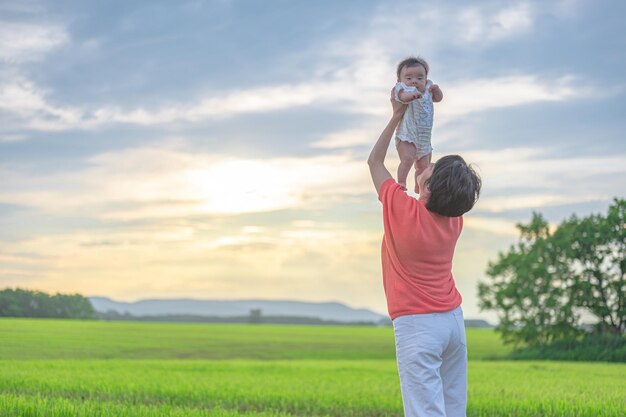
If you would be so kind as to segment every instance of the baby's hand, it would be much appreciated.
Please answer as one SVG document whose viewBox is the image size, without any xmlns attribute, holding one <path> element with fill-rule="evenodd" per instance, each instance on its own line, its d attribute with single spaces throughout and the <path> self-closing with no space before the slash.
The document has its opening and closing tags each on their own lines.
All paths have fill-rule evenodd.
<svg viewBox="0 0 626 417">
<path fill-rule="evenodd" d="M 433 98 L 434 103 L 435 102 L 440 102 L 443 98 L 443 94 L 440 88 L 437 84 L 433 84 L 429 89 L 430 92 Z"/>
<path fill-rule="evenodd" d="M 403 90 L 398 91 L 398 98 L 401 102 L 406 103 L 410 102 L 416 99 L 422 98 L 422 94 L 418 91 L 410 93 Z"/>
</svg>

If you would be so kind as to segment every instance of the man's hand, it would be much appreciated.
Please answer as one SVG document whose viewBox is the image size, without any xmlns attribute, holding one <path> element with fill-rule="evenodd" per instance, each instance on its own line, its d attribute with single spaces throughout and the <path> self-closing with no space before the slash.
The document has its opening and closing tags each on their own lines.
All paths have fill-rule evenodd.
<svg viewBox="0 0 626 417">
<path fill-rule="evenodd" d="M 391 93 L 391 101 L 393 112 L 393 116 L 402 116 L 406 110 L 408 106 L 408 102 L 404 100 L 401 101 L 403 102 L 398 102 L 395 98 L 394 94 L 394 90 L 392 88 Z M 401 90 L 400 93 L 404 92 L 404 90 Z M 398 98 L 400 98 L 400 94 L 399 93 Z"/>
<path fill-rule="evenodd" d="M 433 102 L 438 102 L 442 101 L 443 97 L 443 94 L 440 88 L 437 84 L 433 84 L 429 89 L 430 92 L 433 98 Z"/>
</svg>

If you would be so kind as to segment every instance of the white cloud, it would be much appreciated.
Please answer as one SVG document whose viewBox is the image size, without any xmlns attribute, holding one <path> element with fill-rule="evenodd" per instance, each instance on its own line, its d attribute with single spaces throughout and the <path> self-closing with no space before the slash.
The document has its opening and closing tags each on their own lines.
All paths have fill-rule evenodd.
<svg viewBox="0 0 626 417">
<path fill-rule="evenodd" d="M 553 79 L 541 79 L 535 76 L 515 76 L 469 80 L 464 80 L 449 86 L 444 92 L 445 98 L 437 107 L 436 116 L 441 124 L 445 123 L 468 114 L 476 113 L 495 108 L 500 108 L 544 102 L 555 101 L 564 101 L 575 97 L 579 98 L 591 96 L 592 92 L 591 88 L 577 88 L 577 79 L 573 76 L 568 75 Z"/>
<path fill-rule="evenodd" d="M 339 99 L 348 92 L 347 87 L 343 89 L 335 83 L 323 83 L 318 81 L 313 83 L 289 85 L 278 85 L 231 91 L 227 93 L 203 98 L 196 104 L 188 105 L 179 105 L 154 111 L 139 109 L 128 112 L 117 109 L 102 109 L 103 114 L 108 114 L 110 121 L 130 123 L 145 125 L 162 124 L 177 121 L 198 121 L 208 119 L 234 116 L 239 114 L 265 112 L 306 105 L 316 102 L 331 101 Z"/>
<path fill-rule="evenodd" d="M 10 63 L 18 63 L 28 61 L 36 61 L 42 59 L 46 54 L 68 42 L 69 37 L 65 28 L 59 25 L 19 23 L 4 21 L 0 21 L 0 59 Z"/>
<path fill-rule="evenodd" d="M 0 72 L 3 80 L 0 84 L 0 110 L 6 114 L 13 116 L 13 124 L 8 126 L 15 131 L 19 126 L 39 130 L 61 130 L 72 126 L 76 127 L 83 123 L 83 111 L 74 107 L 53 105 L 45 99 L 49 92 L 37 86 L 32 82 L 12 70 Z M 20 119 L 25 121 L 25 126 L 19 122 Z"/>
<path fill-rule="evenodd" d="M 0 84 L 0 108 L 6 111 L 10 111 L 18 115 L 25 116 L 29 116 L 33 112 L 47 108 L 42 94 L 38 92 L 33 83 L 19 77 L 15 77 Z M 3 74 L 3 78 L 6 80 L 8 74 Z"/>
<path fill-rule="evenodd" d="M 496 14 L 494 20 L 499 25 L 499 30 L 507 32 L 516 32 L 528 29 L 531 27 L 532 22 L 532 18 L 529 4 L 525 3 L 522 3 L 500 11 Z M 501 32 L 496 35 L 497 36 L 501 36 Z"/>
<path fill-rule="evenodd" d="M 531 4 L 524 2 L 500 9 L 490 13 L 487 7 L 471 6 L 460 10 L 456 16 L 453 14 L 451 19 L 456 20 L 456 24 L 451 25 L 456 31 L 459 41 L 466 43 L 489 43 L 503 40 L 505 39 L 527 31 L 532 28 L 534 15 Z"/>
</svg>

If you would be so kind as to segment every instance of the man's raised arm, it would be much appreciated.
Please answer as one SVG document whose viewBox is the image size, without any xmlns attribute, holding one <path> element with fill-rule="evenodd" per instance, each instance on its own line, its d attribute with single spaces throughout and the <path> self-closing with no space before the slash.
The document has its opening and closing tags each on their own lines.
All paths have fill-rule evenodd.
<svg viewBox="0 0 626 417">
<path fill-rule="evenodd" d="M 377 194 L 380 192 L 380 188 L 383 182 L 392 177 L 384 164 L 384 162 L 389 145 L 397 126 L 400 122 L 407 107 L 407 105 L 400 103 L 393 99 L 393 89 L 392 91 L 392 99 L 393 113 L 389 122 L 380 135 L 371 152 L 368 159 L 368 163 L 371 175 Z"/>
</svg>

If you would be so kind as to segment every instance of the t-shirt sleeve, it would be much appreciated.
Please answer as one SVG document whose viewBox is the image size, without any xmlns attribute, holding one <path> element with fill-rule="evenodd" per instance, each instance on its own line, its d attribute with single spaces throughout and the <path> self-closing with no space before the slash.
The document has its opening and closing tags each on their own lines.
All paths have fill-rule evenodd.
<svg viewBox="0 0 626 417">
<path fill-rule="evenodd" d="M 393 178 L 388 178 L 381 186 L 379 195 L 379 199 L 383 206 L 383 216 L 385 227 L 385 234 L 394 233 L 395 230 L 407 227 L 411 224 L 415 225 L 415 223 L 418 219 L 413 215 L 416 211 L 417 200 L 407 194 L 403 187 L 398 184 Z"/>
<path fill-rule="evenodd" d="M 382 183 L 380 188 L 378 198 L 380 202 L 384 204 L 397 190 L 403 191 L 402 187 L 392 178 L 389 178 Z"/>
</svg>

